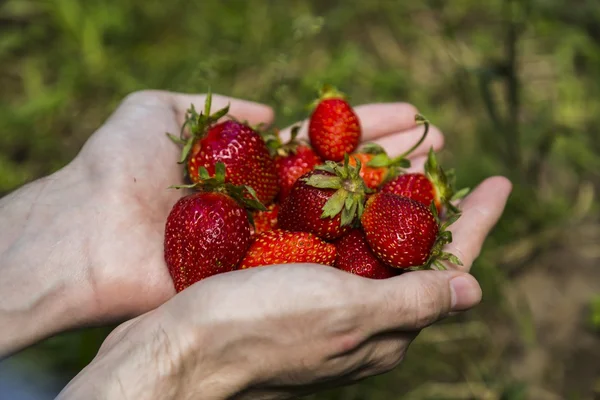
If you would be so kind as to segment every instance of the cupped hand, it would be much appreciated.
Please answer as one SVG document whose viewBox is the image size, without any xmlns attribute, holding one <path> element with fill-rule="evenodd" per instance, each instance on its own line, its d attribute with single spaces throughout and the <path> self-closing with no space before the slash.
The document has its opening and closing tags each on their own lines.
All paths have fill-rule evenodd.
<svg viewBox="0 0 600 400">
<path fill-rule="evenodd" d="M 167 187 L 182 182 L 183 166 L 177 163 L 181 151 L 166 137 L 166 132 L 178 134 L 186 112 L 192 103 L 198 110 L 203 109 L 205 96 L 181 94 L 159 91 L 144 91 L 128 96 L 104 125 L 93 134 L 69 169 L 80 176 L 77 180 L 89 182 L 85 197 L 88 204 L 83 209 L 78 228 L 86 239 L 85 261 L 80 265 L 84 270 L 76 274 L 82 282 L 86 297 L 84 320 L 94 323 L 133 317 L 155 308 L 173 296 L 175 292 L 163 258 L 163 238 L 165 221 L 172 206 L 184 193 Z M 391 155 L 396 155 L 411 147 L 422 136 L 423 128 L 414 123 L 415 108 L 405 103 L 366 104 L 356 107 L 364 133 L 363 140 L 377 142 L 387 149 Z M 253 124 L 272 124 L 273 112 L 268 106 L 213 94 L 212 111 L 216 110 L 230 103 L 230 115 Z M 427 139 L 413 154 L 417 168 L 423 163 L 423 156 L 430 147 L 440 149 L 444 143 L 441 133 L 434 126 Z"/>
<path fill-rule="evenodd" d="M 200 107 L 203 97 L 149 91 L 130 98 L 87 144 L 76 163 L 93 176 L 99 199 L 106 205 L 98 209 L 97 250 L 91 254 L 90 274 L 98 307 L 112 317 L 140 314 L 155 309 L 120 326 L 105 342 L 96 358 L 63 392 L 61 398 L 78 398 L 91 391 L 105 393 L 108 398 L 252 398 L 287 398 L 349 383 L 390 370 L 400 362 L 417 331 L 454 311 L 466 310 L 479 302 L 482 293 L 476 281 L 467 274 L 485 239 L 502 212 L 512 185 L 503 177 L 488 178 L 459 204 L 463 215 L 450 229 L 455 240 L 446 249 L 461 258 L 463 266 L 448 265 L 450 271 L 417 271 L 386 280 L 369 280 L 328 267 L 315 265 L 283 265 L 257 268 L 214 276 L 197 283 L 176 296 L 162 258 L 162 229 L 168 212 L 181 193 L 164 189 L 180 179 L 180 167 L 176 163 L 178 151 L 164 136 L 164 131 L 176 131 L 190 101 Z M 392 155 L 400 154 L 418 140 L 423 129 L 414 125 L 415 109 L 405 103 L 364 105 L 356 108 L 365 132 L 363 139 L 380 143 Z M 231 101 L 234 116 L 254 123 L 271 121 L 273 112 L 265 106 L 216 96 L 215 103 Z M 422 168 L 428 148 L 440 149 L 444 138 L 434 127 L 427 140 L 413 154 L 413 170 Z"/>
<path fill-rule="evenodd" d="M 511 188 L 505 178 L 495 177 L 483 182 L 460 205 L 464 215 L 451 227 L 456 241 L 449 247 L 464 261 L 461 269 L 451 265 L 447 271 L 415 271 L 385 280 L 370 280 L 326 266 L 298 264 L 261 267 L 214 276 L 195 284 L 153 311 L 124 324 L 107 338 L 96 358 L 61 394 L 60 399 L 83 398 L 93 392 L 104 398 L 175 399 L 183 398 L 286 399 L 328 388 L 347 384 L 391 370 L 401 362 L 411 342 L 420 330 L 453 312 L 469 309 L 480 301 L 481 293 L 478 283 L 467 272 L 480 251 L 483 241 L 500 216 Z"/>
</svg>

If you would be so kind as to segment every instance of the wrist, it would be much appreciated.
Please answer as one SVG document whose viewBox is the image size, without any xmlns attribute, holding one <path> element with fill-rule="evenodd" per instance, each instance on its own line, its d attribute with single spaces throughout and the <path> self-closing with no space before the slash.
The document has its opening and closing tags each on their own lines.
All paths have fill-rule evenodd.
<svg viewBox="0 0 600 400">
<path fill-rule="evenodd" d="M 75 267 L 86 264 L 86 237 L 78 230 L 78 224 L 89 186 L 84 177 L 76 167 L 69 166 L 49 176 L 31 183 L 0 200 L 0 218 L 3 226 L 10 227 L 0 232 L 0 322 L 4 332 L 0 337 L 0 358 L 63 330 L 69 329 L 79 324 L 82 316 L 78 311 L 83 298 L 77 283 L 83 279 Z"/>
<path fill-rule="evenodd" d="M 177 326 L 169 323 L 170 317 L 160 308 L 125 323 L 118 327 L 105 341 L 96 357 L 59 395 L 58 400 L 86 398 L 91 399 L 126 399 L 133 398 L 143 400 L 176 400 L 184 398 L 194 398 L 227 399 L 234 398 L 247 387 L 246 372 L 216 356 L 211 343 L 205 340 L 211 336 L 196 332 L 187 336 L 181 332 L 185 329 L 180 322 Z"/>
</svg>

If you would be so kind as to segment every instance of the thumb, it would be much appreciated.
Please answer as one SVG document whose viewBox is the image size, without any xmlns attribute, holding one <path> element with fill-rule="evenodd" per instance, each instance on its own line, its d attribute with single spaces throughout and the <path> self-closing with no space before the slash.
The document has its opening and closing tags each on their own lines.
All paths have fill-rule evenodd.
<svg viewBox="0 0 600 400">
<path fill-rule="evenodd" d="M 473 307 L 480 302 L 482 294 L 481 289 L 477 281 L 469 274 L 456 271 L 415 271 L 382 281 L 371 281 L 379 287 L 373 289 L 372 293 L 377 293 L 375 299 L 379 312 L 372 313 L 374 320 L 372 325 L 376 332 L 389 331 L 408 331 L 419 330 L 445 317 L 453 311 L 462 311 Z"/>
</svg>

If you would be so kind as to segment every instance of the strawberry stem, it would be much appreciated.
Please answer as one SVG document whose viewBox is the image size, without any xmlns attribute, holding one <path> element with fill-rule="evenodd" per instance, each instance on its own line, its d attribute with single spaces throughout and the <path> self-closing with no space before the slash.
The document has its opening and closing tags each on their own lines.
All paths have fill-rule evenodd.
<svg viewBox="0 0 600 400">
<path fill-rule="evenodd" d="M 320 91 L 320 100 L 335 98 L 346 99 L 346 95 L 330 84 L 324 84 Z"/>
<path fill-rule="evenodd" d="M 410 168 L 411 163 L 407 156 L 417 149 L 425 140 L 429 132 L 430 125 L 428 120 L 418 113 L 415 117 L 415 120 L 418 125 L 423 124 L 425 125 L 425 129 L 419 140 L 409 149 L 402 154 L 394 158 L 390 159 L 384 149 L 379 145 L 372 143 L 367 143 L 361 150 L 362 152 L 375 155 L 365 164 L 369 167 L 378 168 L 389 168 L 383 181 L 386 182 L 400 174 L 403 169 Z"/>
<path fill-rule="evenodd" d="M 336 89 L 333 85 L 329 84 L 324 84 L 319 90 L 319 97 L 311 102 L 307 107 L 309 111 L 314 110 L 318 105 L 321 101 L 328 99 L 339 98 L 337 99 L 347 100 L 347 96 L 343 93 Z"/>
<path fill-rule="evenodd" d="M 396 158 L 397 159 L 405 158 L 409 155 L 421 145 L 424 141 L 427 136 L 429 131 L 430 125 L 429 121 L 423 116 L 420 114 L 416 114 L 415 117 L 415 121 L 418 125 L 422 124 L 425 125 L 425 130 L 423 134 L 417 143 L 416 143 L 408 150 Z"/>
</svg>

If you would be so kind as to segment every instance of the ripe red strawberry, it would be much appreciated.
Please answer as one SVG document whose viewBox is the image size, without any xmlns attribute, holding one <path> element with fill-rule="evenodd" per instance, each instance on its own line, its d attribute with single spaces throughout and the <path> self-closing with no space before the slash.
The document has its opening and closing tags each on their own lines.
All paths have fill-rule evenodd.
<svg viewBox="0 0 600 400">
<path fill-rule="evenodd" d="M 433 213 L 431 209 L 414 200 L 389 193 L 377 193 L 370 197 L 365 206 L 361 221 L 367 241 L 375 254 L 387 264 L 393 267 L 406 269 L 415 267 L 426 268 L 432 267 L 443 268 L 439 260 L 449 260 L 460 265 L 460 260 L 450 254 L 442 252 L 443 245 L 451 241 L 451 233 L 444 230 L 448 225 L 456 220 L 457 216 L 452 220 L 447 222 L 440 228 L 437 213 Z"/>
<path fill-rule="evenodd" d="M 266 208 L 268 210 L 258 210 L 253 213 L 254 227 L 253 232 L 256 234 L 272 230 L 276 228 L 277 224 L 277 220 L 279 209 L 279 204 L 275 203 Z"/>
<path fill-rule="evenodd" d="M 310 232 L 326 240 L 331 240 L 341 237 L 351 228 L 351 224 L 357 215 L 360 217 L 364 206 L 365 197 L 368 190 L 359 175 L 360 167 L 355 168 L 348 166 L 348 159 L 346 154 L 346 160 L 343 166 L 331 161 L 306 174 L 296 181 L 289 195 L 281 205 L 278 220 L 278 227 L 285 230 Z"/>
<path fill-rule="evenodd" d="M 267 146 L 274 157 L 279 180 L 279 185 L 280 189 L 277 201 L 281 202 L 288 196 L 290 191 L 296 180 L 306 173 L 312 171 L 314 167 L 323 163 L 322 159 L 318 156 L 310 146 L 296 139 L 299 131 L 299 126 L 295 126 L 292 130 L 290 140 L 284 144 L 282 143 L 277 130 L 273 133 L 266 134 L 266 140 Z"/>
<path fill-rule="evenodd" d="M 418 201 L 428 207 L 434 202 L 438 213 L 442 213 L 442 207 L 445 206 L 453 213 L 459 213 L 459 210 L 450 202 L 463 197 L 469 189 L 463 189 L 455 193 L 453 186 L 453 174 L 449 175 L 440 167 L 433 151 L 431 149 L 425 167 L 425 174 L 417 173 L 410 173 L 397 176 L 382 186 L 381 191 L 392 193 Z"/>
<path fill-rule="evenodd" d="M 225 184 L 225 167 L 223 163 L 217 163 L 215 177 L 204 179 L 202 186 L 198 186 L 202 191 L 181 198 L 173 207 L 167 219 L 165 228 L 164 255 L 167 266 L 173 280 L 176 291 L 179 292 L 198 281 L 207 277 L 234 270 L 239 262 L 244 256 L 251 242 L 250 224 L 247 212 L 241 204 L 259 207 L 259 203 L 246 198 L 244 191 L 247 190 L 254 196 L 252 189 Z M 203 168 L 200 172 L 204 178 L 208 172 Z"/>
<path fill-rule="evenodd" d="M 284 156 L 280 156 L 276 157 L 276 162 L 279 178 L 280 185 L 279 202 L 283 201 L 289 194 L 294 183 L 304 174 L 313 170 L 317 165 L 321 165 L 323 162 L 319 156 L 309 146 L 303 145 L 299 145 L 294 152 Z"/>
<path fill-rule="evenodd" d="M 165 259 L 177 292 L 181 291 L 196 282 L 210 276 L 234 270 L 244 255 L 250 243 L 250 225 L 245 210 L 230 197 L 222 193 L 200 192 L 181 198 L 174 206 L 168 218 L 165 231 Z"/>
<path fill-rule="evenodd" d="M 387 192 L 412 199 L 421 203 L 426 206 L 430 206 L 433 201 L 439 213 L 441 210 L 441 204 L 440 199 L 432 183 L 424 174 L 418 173 L 408 173 L 396 177 L 382 187 L 380 192 Z"/>
<path fill-rule="evenodd" d="M 378 259 L 372 251 L 367 242 L 364 233 L 359 229 L 353 229 L 346 235 L 338 239 L 334 243 L 337 250 L 337 254 L 335 264 L 336 268 L 364 277 L 374 279 L 385 279 L 398 275 L 399 270 L 388 266 Z"/>
<path fill-rule="evenodd" d="M 313 263 L 333 266 L 335 259 L 336 251 L 335 246 L 320 239 L 312 234 L 304 232 L 291 232 L 280 230 L 273 230 L 259 234 L 251 245 L 246 255 L 240 265 L 240 269 L 278 264 L 297 263 Z"/>
<path fill-rule="evenodd" d="M 187 173 L 192 182 L 200 182 L 199 167 L 205 167 L 212 176 L 215 164 L 220 161 L 226 165 L 226 171 L 227 181 L 235 185 L 246 185 L 252 187 L 256 192 L 259 200 L 266 205 L 271 203 L 279 191 L 277 173 L 275 164 L 261 135 L 249 126 L 243 123 L 231 120 L 226 121 L 215 124 L 217 120 L 227 114 L 228 106 L 210 115 L 211 97 L 209 93 L 207 97 L 204 113 L 198 114 L 193 106 L 188 111 L 184 126 L 189 126 L 192 135 L 188 138 L 179 138 L 169 135 L 174 141 L 184 145 L 180 163 L 186 163 Z"/>
<path fill-rule="evenodd" d="M 361 139 L 362 134 L 359 119 L 351 106 L 347 101 L 344 95 L 328 85 L 321 90 L 320 97 L 316 102 L 317 104 L 310 118 L 308 130 L 311 144 L 317 154 L 325 160 L 340 161 L 344 159 L 344 154 L 353 152 L 357 147 Z"/>
</svg>

